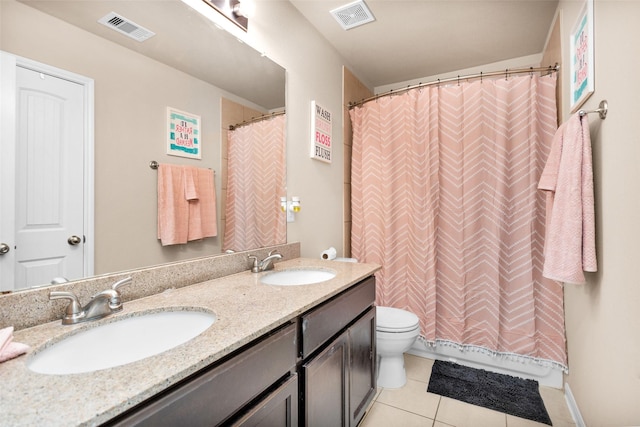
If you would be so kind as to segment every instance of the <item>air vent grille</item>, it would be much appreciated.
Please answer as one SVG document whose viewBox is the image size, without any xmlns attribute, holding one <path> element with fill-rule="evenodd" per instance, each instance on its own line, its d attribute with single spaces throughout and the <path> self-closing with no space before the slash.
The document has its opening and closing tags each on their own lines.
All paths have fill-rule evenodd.
<svg viewBox="0 0 640 427">
<path fill-rule="evenodd" d="M 113 12 L 112 12 L 98 20 L 98 22 L 131 38 L 140 42 L 144 41 L 155 35 L 155 33 Z"/>
<path fill-rule="evenodd" d="M 343 28 L 346 30 L 374 21 L 376 19 L 363 0 L 359 0 L 335 9 L 330 12 Z"/>
</svg>

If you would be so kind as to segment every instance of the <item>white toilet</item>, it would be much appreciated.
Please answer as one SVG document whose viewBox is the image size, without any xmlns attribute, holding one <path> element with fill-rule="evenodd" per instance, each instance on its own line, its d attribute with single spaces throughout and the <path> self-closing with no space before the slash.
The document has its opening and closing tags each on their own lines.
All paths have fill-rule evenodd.
<svg viewBox="0 0 640 427">
<path fill-rule="evenodd" d="M 404 386 L 406 382 L 406 376 L 403 353 L 407 351 L 414 343 L 420 332 L 419 319 L 415 314 L 404 310 L 390 307 L 376 307 L 376 330 L 378 366 L 377 386 L 387 388 L 399 388 Z"/>
</svg>

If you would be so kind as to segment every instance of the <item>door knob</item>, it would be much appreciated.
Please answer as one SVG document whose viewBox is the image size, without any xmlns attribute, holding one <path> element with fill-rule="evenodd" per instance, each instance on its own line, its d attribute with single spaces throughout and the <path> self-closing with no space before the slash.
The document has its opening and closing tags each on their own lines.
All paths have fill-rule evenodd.
<svg viewBox="0 0 640 427">
<path fill-rule="evenodd" d="M 75 235 L 73 235 L 67 239 L 69 245 L 77 245 L 82 242 L 81 238 Z"/>
<path fill-rule="evenodd" d="M 9 252 L 10 251 L 10 247 L 6 244 L 4 243 L 0 243 L 0 255 L 3 255 Z"/>
</svg>

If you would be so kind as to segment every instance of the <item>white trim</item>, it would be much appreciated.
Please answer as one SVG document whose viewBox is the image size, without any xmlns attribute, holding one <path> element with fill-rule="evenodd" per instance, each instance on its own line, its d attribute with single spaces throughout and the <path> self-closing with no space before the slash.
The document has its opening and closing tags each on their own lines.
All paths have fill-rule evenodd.
<svg viewBox="0 0 640 427">
<path fill-rule="evenodd" d="M 16 105 L 16 57 L 0 50 L 0 138 L 4 141 L 15 141 Z M 15 209 L 0 211 L 0 242 L 7 244 L 10 248 L 8 253 L 4 254 L 0 260 L 0 291 L 10 291 L 14 289 L 15 255 L 14 247 L 15 243 Z M 15 144 L 0 144 L 2 151 L 0 155 L 0 200 L 15 200 Z M 7 239 L 10 235 L 11 240 Z"/>
<path fill-rule="evenodd" d="M 587 427 L 582 417 L 577 404 L 568 383 L 564 383 L 565 399 L 570 413 L 577 427 Z"/>
<path fill-rule="evenodd" d="M 83 86 L 84 90 L 84 122 L 85 128 L 84 141 L 85 151 L 83 168 L 84 172 L 84 221 L 86 242 L 83 246 L 84 254 L 84 264 L 83 268 L 85 277 L 94 275 L 95 238 L 94 229 L 94 131 L 94 80 L 88 77 L 32 60 L 5 52 L 0 51 L 3 57 L 13 62 L 14 66 L 18 66 L 73 82 Z M 13 86 L 15 91 L 15 77 Z"/>
</svg>

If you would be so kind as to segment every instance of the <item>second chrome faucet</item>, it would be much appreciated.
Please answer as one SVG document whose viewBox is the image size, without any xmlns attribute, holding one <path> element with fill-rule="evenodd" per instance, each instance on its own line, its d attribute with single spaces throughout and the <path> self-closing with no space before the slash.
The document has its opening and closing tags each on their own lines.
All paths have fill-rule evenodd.
<svg viewBox="0 0 640 427">
<path fill-rule="evenodd" d="M 273 260 L 278 259 L 282 259 L 282 255 L 275 250 L 270 252 L 269 252 L 268 256 L 261 261 L 259 261 L 258 257 L 254 255 L 249 255 L 248 257 L 252 262 L 251 270 L 253 273 L 257 273 L 269 270 L 273 268 Z"/>
</svg>

